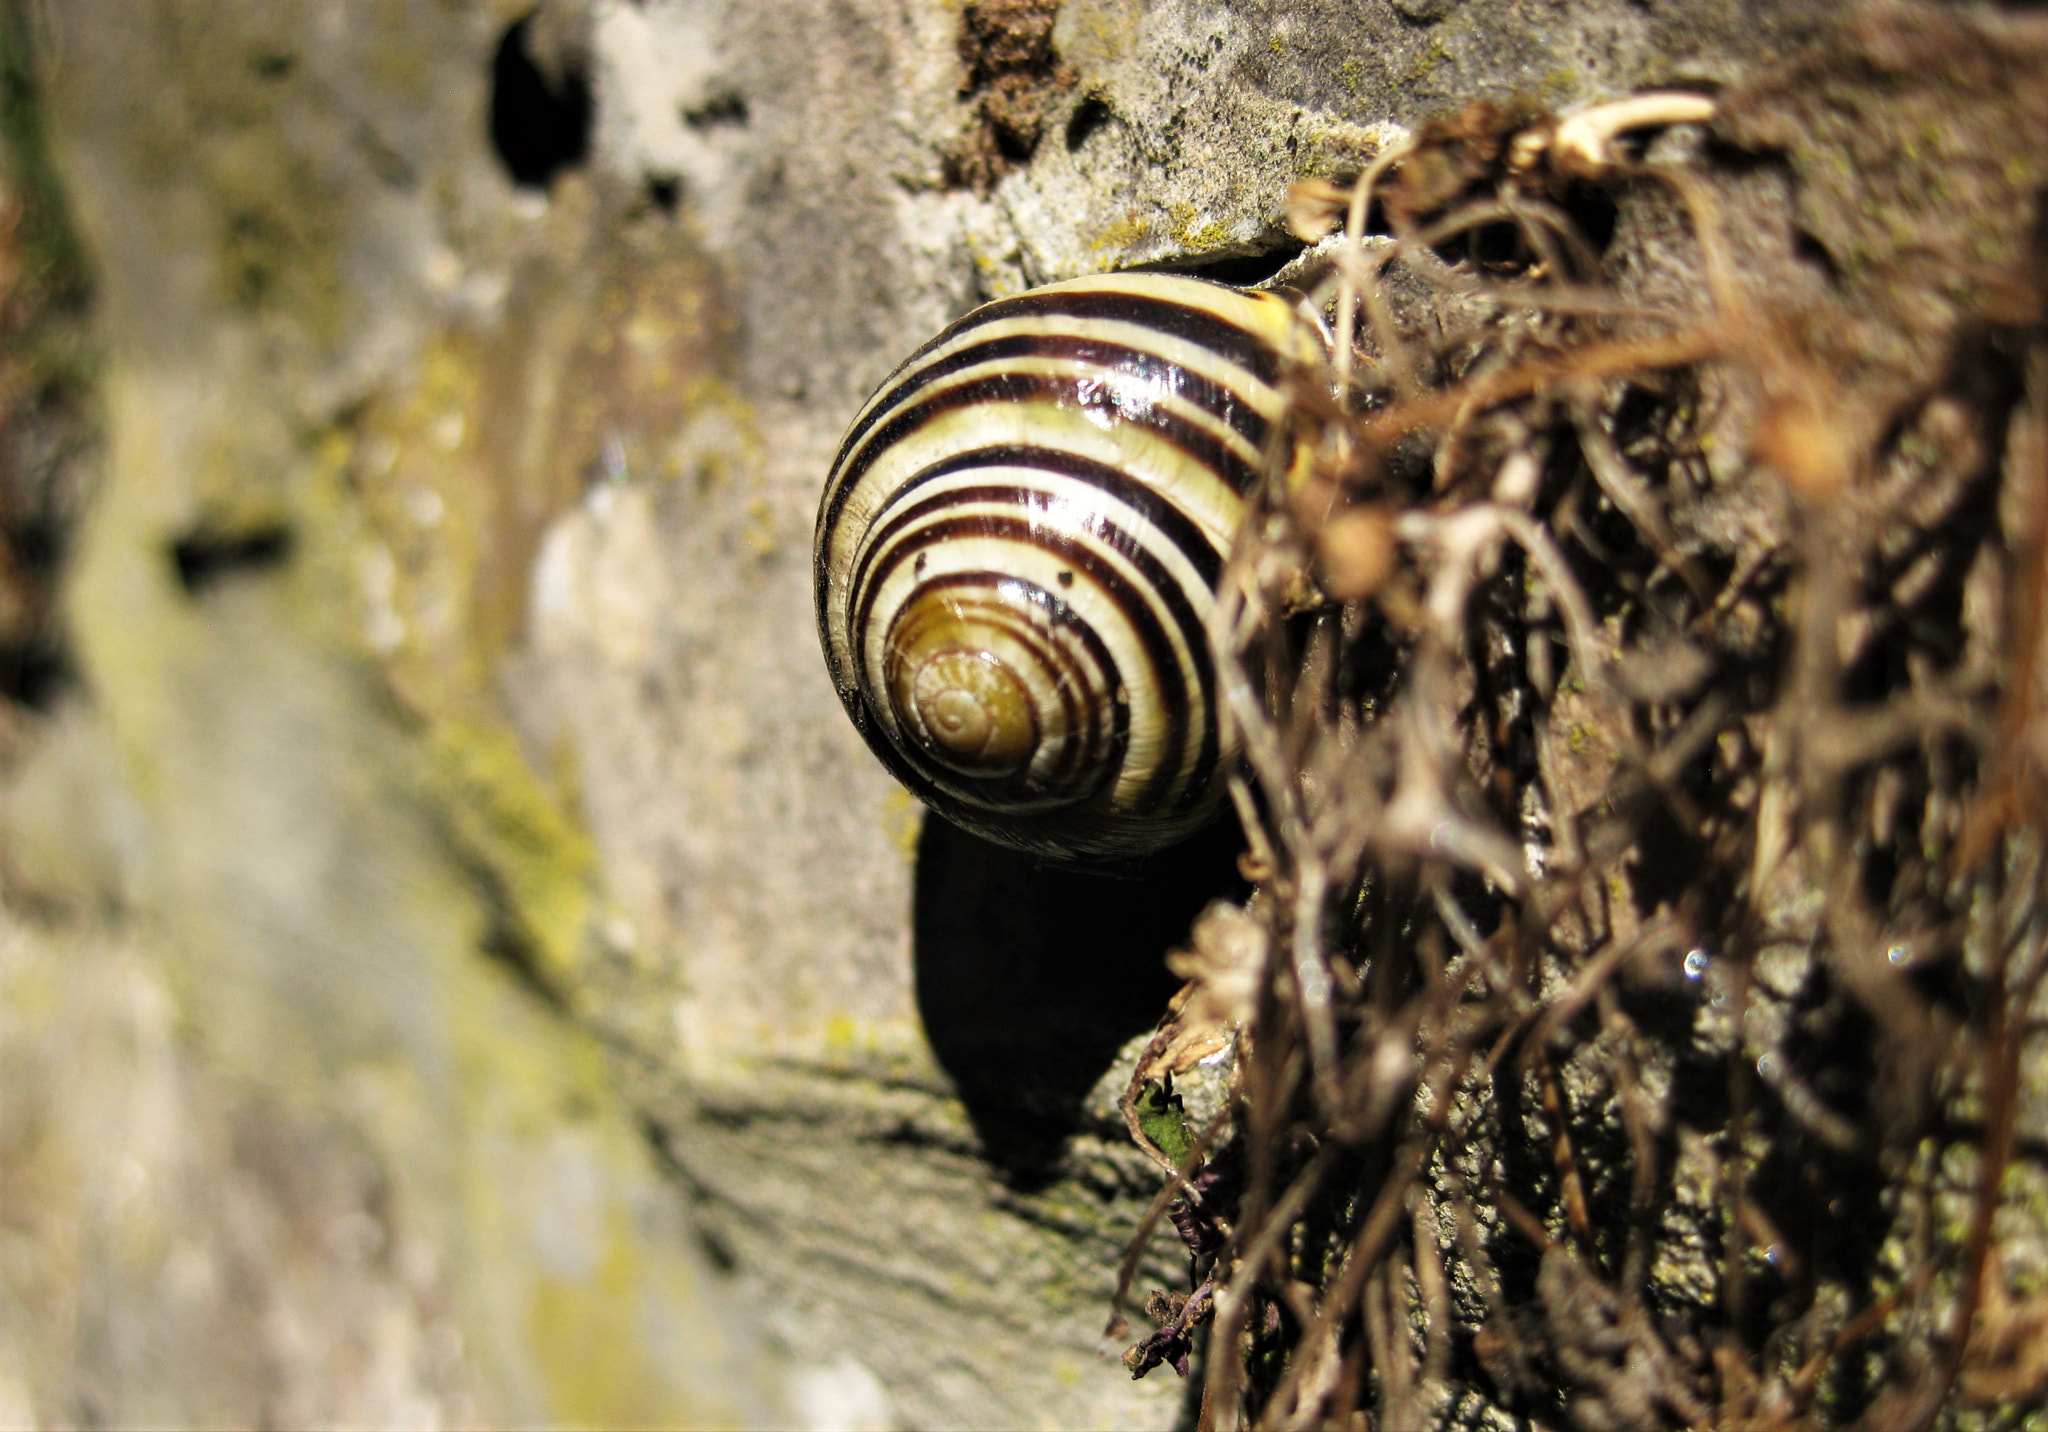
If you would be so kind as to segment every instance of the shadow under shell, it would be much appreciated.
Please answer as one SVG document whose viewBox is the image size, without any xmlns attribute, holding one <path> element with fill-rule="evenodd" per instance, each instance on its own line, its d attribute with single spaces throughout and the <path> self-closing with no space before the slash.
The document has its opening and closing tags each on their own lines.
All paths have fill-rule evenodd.
<svg viewBox="0 0 2048 1432">
<path fill-rule="evenodd" d="M 1234 821 L 1220 822 L 1180 845 L 1096 874 L 1058 867 L 964 831 L 928 813 L 918 843 L 913 926 L 916 999 L 931 1047 L 969 1111 L 990 1163 L 1019 1185 L 1032 1186 L 1053 1176 L 1067 1138 L 1080 1126 L 1085 1098 L 1130 1038 L 1153 1028 L 1179 983 L 1162 963 L 1168 950 L 1185 943 L 1194 917 L 1213 898 L 1243 899 L 1249 889 L 1236 870 L 1241 837 Z"/>
</svg>

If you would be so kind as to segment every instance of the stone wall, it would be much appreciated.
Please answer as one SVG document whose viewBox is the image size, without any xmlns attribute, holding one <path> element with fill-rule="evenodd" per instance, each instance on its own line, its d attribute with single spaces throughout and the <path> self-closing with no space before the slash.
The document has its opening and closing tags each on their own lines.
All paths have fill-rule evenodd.
<svg viewBox="0 0 2048 1432">
<path fill-rule="evenodd" d="M 53 157 L 93 276 L 100 448 L 65 590 L 78 678 L 12 777 L 9 822 L 18 909 L 0 943 L 0 1048 L 22 1076 L 6 1114 L 41 1206 L 75 1212 L 23 1234 L 37 1276 L 1 1268 L 0 1419 L 894 1425 L 1171 1425 L 1184 1395 L 1165 1373 L 1134 1385 L 1098 1345 L 1115 1264 L 1158 1175 L 1121 1132 L 1112 1062 L 1171 992 L 1158 959 L 1207 892 L 1228 887 L 1231 851 L 1207 849 L 1107 896 L 929 827 L 862 748 L 822 674 L 811 613 L 809 528 L 828 454 L 857 402 L 917 341 L 977 301 L 1054 278 L 1146 263 L 1257 277 L 1293 252 L 1279 213 L 1292 179 L 1351 173 L 1405 124 L 1477 97 L 1528 93 L 1557 108 L 1660 81 L 1725 82 L 1786 51 L 1823 6 L 1493 0 L 608 0 L 579 4 L 95 1 L 29 7 Z"/>
</svg>

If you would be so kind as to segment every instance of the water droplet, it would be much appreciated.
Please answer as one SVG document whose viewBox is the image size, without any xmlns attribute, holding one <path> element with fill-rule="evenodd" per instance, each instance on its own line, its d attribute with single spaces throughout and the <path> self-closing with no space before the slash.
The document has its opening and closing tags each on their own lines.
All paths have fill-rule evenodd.
<svg viewBox="0 0 2048 1432">
<path fill-rule="evenodd" d="M 1700 979 L 1708 968 L 1710 961 L 1709 952 L 1703 948 L 1694 948 L 1685 955 L 1683 962 L 1683 970 L 1686 978 L 1692 980 Z"/>
<path fill-rule="evenodd" d="M 1894 965 L 1904 964 L 1911 954 L 1908 946 L 1902 944 L 1890 947 L 1887 952 L 1887 960 Z"/>
</svg>

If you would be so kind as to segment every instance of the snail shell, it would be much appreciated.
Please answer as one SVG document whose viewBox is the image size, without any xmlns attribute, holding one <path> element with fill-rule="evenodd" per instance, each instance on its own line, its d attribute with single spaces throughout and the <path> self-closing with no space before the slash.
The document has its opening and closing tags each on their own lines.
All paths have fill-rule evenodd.
<svg viewBox="0 0 2048 1432">
<path fill-rule="evenodd" d="M 1061 282 L 983 306 L 949 326 L 897 369 L 852 421 L 825 485 L 815 536 L 817 618 L 831 677 L 854 723 L 890 770 L 930 807 L 981 835 L 1055 859 L 1143 853 L 1190 835 L 1214 814 L 1225 788 L 1216 773 L 1227 760 L 1205 632 L 1216 581 L 1286 405 L 1289 371 L 1323 362 L 1323 343 L 1289 299 L 1179 275 L 1127 274 Z"/>
</svg>

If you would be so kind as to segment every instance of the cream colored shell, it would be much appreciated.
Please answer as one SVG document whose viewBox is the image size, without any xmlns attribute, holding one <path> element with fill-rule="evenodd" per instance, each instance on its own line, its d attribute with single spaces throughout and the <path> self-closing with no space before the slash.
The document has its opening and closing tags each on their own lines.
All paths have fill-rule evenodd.
<svg viewBox="0 0 2048 1432">
<path fill-rule="evenodd" d="M 1323 362 L 1322 345 L 1288 298 L 1170 274 L 1126 274 L 1059 283 L 981 307 L 947 328 L 901 366 L 853 419 L 823 491 L 815 543 L 818 624 L 829 669 L 850 717 L 891 771 L 932 808 L 980 834 L 1057 859 L 1141 853 L 1185 837 L 1214 815 L 1230 750 L 1221 737 L 1205 631 L 1217 576 L 1283 419 L 1291 379 Z"/>
</svg>

